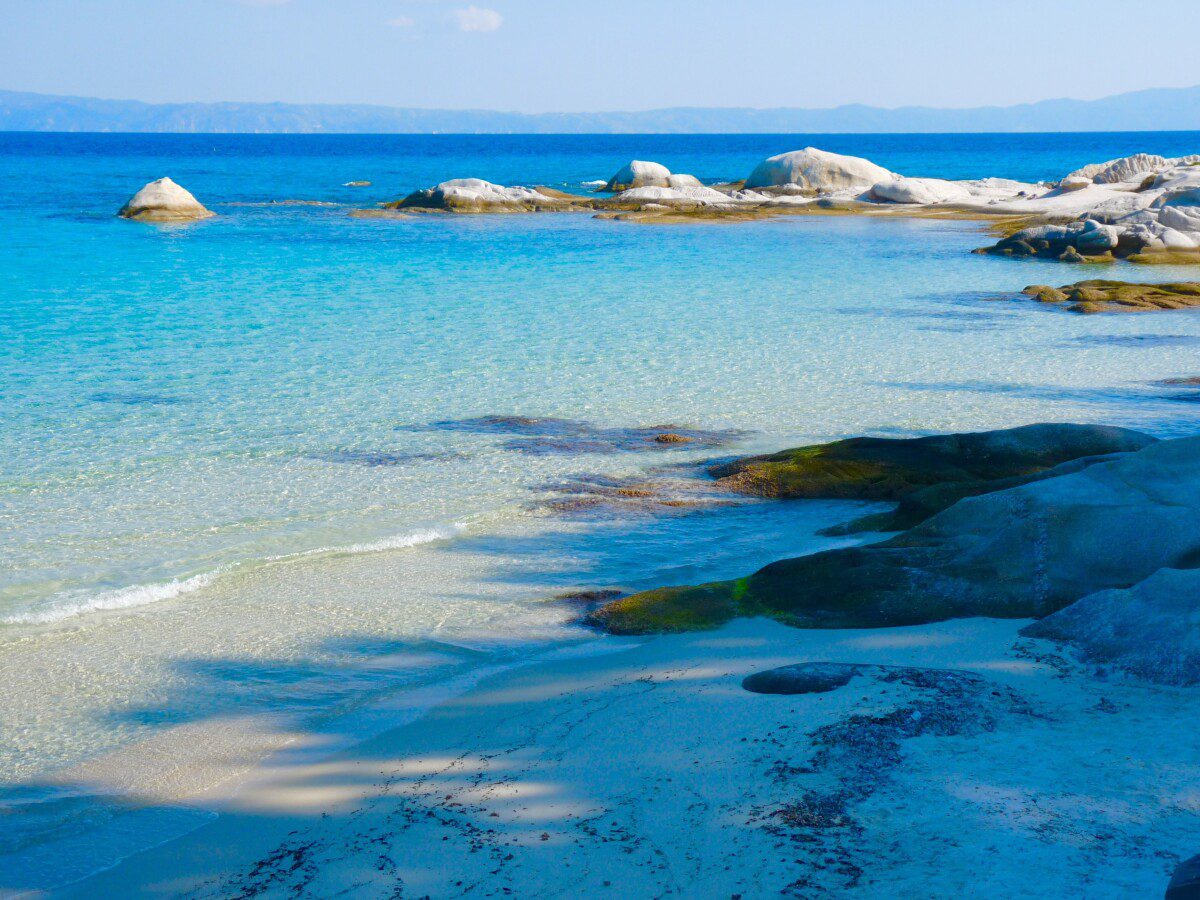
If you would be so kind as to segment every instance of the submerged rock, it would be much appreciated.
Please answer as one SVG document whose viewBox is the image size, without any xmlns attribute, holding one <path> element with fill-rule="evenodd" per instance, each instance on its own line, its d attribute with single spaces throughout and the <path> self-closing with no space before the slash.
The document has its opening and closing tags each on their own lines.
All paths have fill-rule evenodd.
<svg viewBox="0 0 1200 900">
<path fill-rule="evenodd" d="M 757 165 L 743 185 L 748 189 L 793 186 L 816 194 L 842 190 L 866 190 L 897 177 L 892 172 L 865 159 L 823 151 L 813 147 L 772 156 Z"/>
<path fill-rule="evenodd" d="M 1057 288 L 1045 285 L 1032 285 L 1025 288 L 1022 293 L 1033 297 L 1042 303 L 1066 304 L 1069 311 L 1086 314 L 1108 312 L 1132 312 L 1182 309 L 1200 306 L 1200 282 L 1186 282 L 1159 284 L 1132 283 L 1110 280 L 1086 280 Z"/>
<path fill-rule="evenodd" d="M 1176 869 L 1168 885 L 1164 900 L 1200 900 L 1200 854 L 1190 858 L 1179 865 Z"/>
<path fill-rule="evenodd" d="M 1200 437 L 1158 442 L 1142 435 L 1143 448 L 1014 487 L 962 499 L 895 538 L 867 546 L 839 549 L 772 563 L 747 578 L 692 587 L 667 588 L 635 594 L 595 611 L 591 622 L 619 634 L 712 627 L 738 615 L 769 615 L 797 627 L 852 628 L 922 624 L 957 617 L 1042 618 L 1092 593 L 1136 584 L 1161 569 L 1185 567 L 1200 557 Z"/>
<path fill-rule="evenodd" d="M 428 428 L 435 430 L 500 435 L 508 438 L 504 444 L 505 449 L 536 455 L 568 453 L 604 453 L 670 450 L 685 445 L 699 449 L 720 447 L 742 436 L 742 432 L 734 430 L 708 430 L 670 424 L 628 427 L 607 427 L 583 421 L 551 417 L 537 417 L 506 415 L 488 415 L 472 418 L 434 422 Z"/>
<path fill-rule="evenodd" d="M 605 186 L 605 190 L 612 192 L 624 191 L 632 188 L 649 187 L 671 187 L 670 181 L 671 173 L 667 167 L 655 162 L 635 160 L 627 164 L 612 177 Z"/>
<path fill-rule="evenodd" d="M 119 217 L 141 221 L 151 221 L 172 222 L 202 220 L 216 215 L 201 204 L 192 194 L 169 178 L 165 177 L 149 183 L 139 190 L 119 211 Z"/>
<path fill-rule="evenodd" d="M 1131 587 L 1108 590 L 1089 595 L 1024 629 L 1025 636 L 1057 640 L 1071 644 L 1087 662 L 1113 665 L 1138 677 L 1163 684 L 1186 685 L 1200 683 L 1200 570 L 1163 568 Z"/>
</svg>

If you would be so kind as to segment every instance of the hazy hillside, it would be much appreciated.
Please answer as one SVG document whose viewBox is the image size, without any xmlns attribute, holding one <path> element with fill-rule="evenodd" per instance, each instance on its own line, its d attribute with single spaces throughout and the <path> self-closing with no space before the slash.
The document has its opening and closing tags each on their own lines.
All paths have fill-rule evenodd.
<svg viewBox="0 0 1200 900">
<path fill-rule="evenodd" d="M 0 131 L 148 132 L 417 133 L 804 133 L 1110 131 L 1200 130 L 1200 86 L 1191 88 L 1146 90 L 1090 101 L 1059 99 L 1015 106 L 954 109 L 911 107 L 888 109 L 855 104 L 828 109 L 676 108 L 637 112 L 523 114 L 477 110 L 425 110 L 363 105 L 308 105 L 273 103 L 203 103 L 161 104 L 0 91 Z"/>
</svg>

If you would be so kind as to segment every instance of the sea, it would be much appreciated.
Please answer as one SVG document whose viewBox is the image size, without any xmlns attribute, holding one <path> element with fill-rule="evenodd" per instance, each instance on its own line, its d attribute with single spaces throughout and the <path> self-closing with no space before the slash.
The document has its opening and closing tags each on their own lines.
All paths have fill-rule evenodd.
<svg viewBox="0 0 1200 900">
<path fill-rule="evenodd" d="M 0 134 L 0 893 L 64 885 L 210 816 L 192 797 L 295 740 L 296 735 L 362 736 L 493 671 L 558 654 L 604 652 L 620 644 L 580 627 L 581 591 L 627 590 L 740 576 L 774 559 L 837 544 L 819 530 L 862 511 L 862 504 L 727 502 L 711 496 L 704 461 L 863 434 L 905 436 L 1052 421 L 1103 422 L 1170 437 L 1196 432 L 1200 390 L 1160 381 L 1200 374 L 1200 312 L 1083 317 L 1016 299 L 1024 285 L 1091 278 L 1200 279 L 1200 267 L 1071 266 L 971 254 L 993 239 L 979 222 L 794 215 L 754 222 L 653 225 L 597 219 L 588 213 L 362 218 L 350 214 L 453 177 L 581 191 L 637 158 L 713 183 L 745 177 L 761 158 L 810 145 L 863 157 L 911 177 L 1057 179 L 1081 165 L 1143 151 L 1171 156 L 1200 152 L 1200 133 L 952 135 L 246 135 Z M 218 214 L 198 224 L 155 226 L 117 219 L 115 212 L 144 183 L 168 175 Z M 664 430 L 695 438 L 679 444 L 652 440 Z"/>
</svg>

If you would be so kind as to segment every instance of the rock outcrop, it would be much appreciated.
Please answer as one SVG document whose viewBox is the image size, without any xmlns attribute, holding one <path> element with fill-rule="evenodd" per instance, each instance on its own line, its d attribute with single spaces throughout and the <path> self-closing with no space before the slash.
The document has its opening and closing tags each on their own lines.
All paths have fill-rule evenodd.
<svg viewBox="0 0 1200 900">
<path fill-rule="evenodd" d="M 1122 232 L 1118 227 L 1104 225 L 1092 218 L 1081 222 L 1074 222 L 1064 225 L 1041 225 L 1022 229 L 984 250 L 989 254 L 1021 257 L 1028 256 L 1075 261 L 1078 257 L 1101 256 L 1110 253 L 1119 246 Z"/>
<path fill-rule="evenodd" d="M 1032 475 L 1073 460 L 1141 449 L 1156 439 L 1139 432 L 1107 426 L 1063 424 L 1037 424 L 1001 430 L 900 439 L 862 437 L 787 450 L 776 454 L 743 458 L 713 467 L 710 472 L 724 488 L 757 496 L 786 499 L 838 499 L 899 500 L 925 488 L 964 485 L 981 488 L 992 481 Z"/>
<path fill-rule="evenodd" d="M 149 183 L 139 190 L 119 211 L 118 215 L 124 218 L 150 222 L 176 222 L 202 220 L 216 215 L 201 204 L 192 194 L 169 178 L 165 177 Z"/>
<path fill-rule="evenodd" d="M 1136 183 L 1141 181 L 1147 174 L 1156 174 L 1172 168 L 1194 164 L 1200 160 L 1200 155 L 1195 155 L 1176 158 L 1166 158 L 1153 154 L 1139 153 L 1130 156 L 1086 166 L 1069 174 L 1066 179 L 1080 179 L 1100 184 Z"/>
<path fill-rule="evenodd" d="M 619 192 L 634 188 L 647 187 L 671 187 L 670 181 L 671 173 L 667 167 L 655 162 L 635 160 L 627 164 L 612 177 L 605 186 L 605 190 L 612 192 Z"/>
<path fill-rule="evenodd" d="M 789 214 L 859 213 L 990 219 L 1016 231 L 978 252 L 1006 256 L 1033 256 L 1072 262 L 1133 257 L 1142 262 L 1200 258 L 1200 157 L 1167 158 L 1143 154 L 1086 167 L 1056 182 L 1024 183 L 998 177 L 960 181 L 900 176 L 868 160 L 809 147 L 764 159 L 745 181 L 706 186 L 692 175 L 672 174 L 664 165 L 635 159 L 604 183 L 584 183 L 614 196 L 590 199 L 544 188 L 506 187 L 475 179 L 456 179 L 416 193 L 381 210 L 357 211 L 351 215 L 389 215 L 389 211 L 522 212 L 597 209 L 601 218 L 671 221 L 684 218 L 750 219 Z"/>
<path fill-rule="evenodd" d="M 745 182 L 745 189 L 775 188 L 793 186 L 799 189 L 816 194 L 838 191 L 865 191 L 882 182 L 889 181 L 896 177 L 893 173 L 865 159 L 823 151 L 813 147 L 807 148 L 770 157 L 757 165 Z"/>
<path fill-rule="evenodd" d="M 648 206 L 659 206 L 678 209 L 684 209 L 699 206 L 735 206 L 739 202 L 726 194 L 703 185 L 697 182 L 694 186 L 681 181 L 677 187 L 641 187 L 622 191 L 603 203 L 606 208 L 642 208 Z"/>
<path fill-rule="evenodd" d="M 1019 230 L 980 252 L 1011 256 L 1034 256 L 1078 262 L 1090 257 L 1140 258 L 1147 261 L 1200 250 L 1200 156 L 1169 159 L 1147 154 L 1138 155 L 1087 167 L 1069 175 L 1053 190 L 1021 200 L 995 201 L 990 205 L 996 213 L 1041 217 L 1044 222 Z"/>
<path fill-rule="evenodd" d="M 479 179 L 467 178 L 443 182 L 431 188 L 417 191 L 398 201 L 384 205 L 384 209 L 403 210 L 428 210 L 467 213 L 561 211 L 588 204 L 586 199 L 542 188 L 512 187 L 499 185 Z"/>
<path fill-rule="evenodd" d="M 1131 587 L 1107 590 L 1091 594 L 1022 630 L 1025 636 L 1050 639 L 1071 644 L 1087 662 L 1114 666 L 1138 677 L 1163 684 L 1186 685 L 1200 683 L 1200 569 L 1162 568 Z"/>
<path fill-rule="evenodd" d="M 1137 584 L 1163 568 L 1187 568 L 1200 558 L 1200 437 L 1158 442 L 1142 437 L 1143 447 L 1086 465 L 1076 460 L 1025 484 L 964 498 L 895 538 L 867 546 L 839 549 L 773 563 L 744 579 L 692 587 L 667 588 L 630 595 L 593 612 L 590 621 L 617 634 L 710 627 L 738 615 L 769 615 L 799 627 L 874 627 L 918 624 L 966 616 L 1016 618 L 1048 616 L 1091 594 Z"/>
<path fill-rule="evenodd" d="M 1200 282 L 1188 282 L 1157 284 L 1131 283 L 1109 280 L 1086 280 L 1056 288 L 1048 285 L 1030 285 L 1021 292 L 1043 303 L 1063 305 L 1070 311 L 1087 314 L 1109 312 L 1132 312 L 1185 309 L 1200 306 Z"/>
</svg>

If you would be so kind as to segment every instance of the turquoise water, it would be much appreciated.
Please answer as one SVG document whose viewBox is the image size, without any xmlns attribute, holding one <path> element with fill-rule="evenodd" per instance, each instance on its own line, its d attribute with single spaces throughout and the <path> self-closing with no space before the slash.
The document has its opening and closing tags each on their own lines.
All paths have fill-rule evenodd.
<svg viewBox="0 0 1200 900">
<path fill-rule="evenodd" d="M 1061 264 L 970 255 L 987 238 L 973 223 L 800 217 L 734 225 L 649 226 L 596 220 L 585 214 L 360 220 L 347 212 L 453 176 L 575 188 L 642 157 L 715 181 L 743 177 L 761 157 L 813 143 L 917 176 L 1055 178 L 1080 165 L 1141 150 L 1175 156 L 1200 149 L 1200 134 L 1015 136 L 391 137 L 0 135 L 0 286 L 0 678 L 11 700 L 0 713 L 2 771 L 45 810 L 45 778 L 167 732 L 253 714 L 320 716 L 378 695 L 585 638 L 545 596 L 577 586 L 638 586 L 730 576 L 818 544 L 814 530 L 848 512 L 833 503 L 657 515 L 605 513 L 567 519 L 531 509 L 550 483 L 576 474 L 641 477 L 651 468 L 865 432 L 897 435 L 1064 420 L 1122 423 L 1167 435 L 1193 432 L 1197 404 L 1154 380 L 1197 372 L 1200 315 L 1079 317 L 995 297 L 1033 282 L 1063 283 L 1082 276 Z M 729 433 L 718 448 L 631 450 L 605 430 L 565 446 L 437 423 L 490 415 L 554 416 L 610 429 L 663 424 Z M 116 220 L 112 214 L 143 182 L 171 175 L 220 215 L 196 226 L 156 227 Z M 1200 278 L 1195 268 L 1135 270 L 1139 278 Z M 42 841 L 44 817 L 4 856 Z"/>
</svg>

